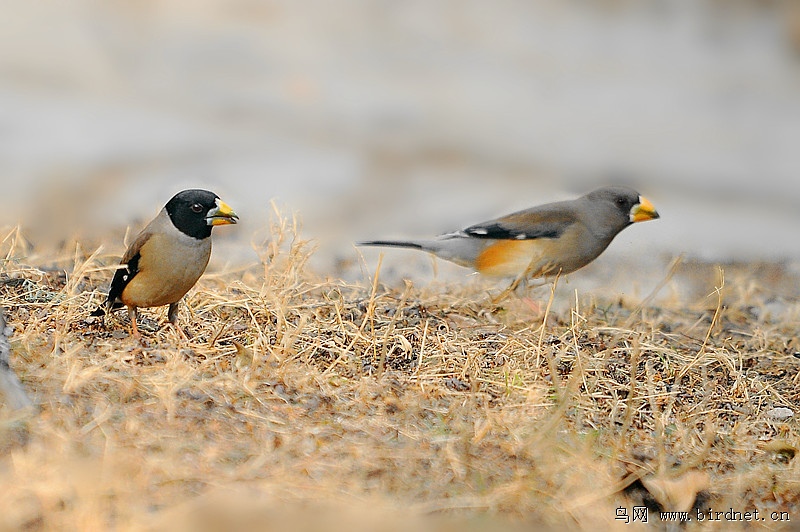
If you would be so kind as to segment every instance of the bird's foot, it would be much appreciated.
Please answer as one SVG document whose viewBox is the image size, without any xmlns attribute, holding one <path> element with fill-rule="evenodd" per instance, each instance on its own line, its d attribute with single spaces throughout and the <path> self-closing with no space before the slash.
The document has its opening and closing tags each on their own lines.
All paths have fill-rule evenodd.
<svg viewBox="0 0 800 532">
<path fill-rule="evenodd" d="M 151 343 L 149 338 L 143 336 L 137 331 L 133 336 L 140 346 L 147 348 L 151 347 Z"/>
<path fill-rule="evenodd" d="M 170 324 L 174 329 L 177 333 L 180 338 L 183 342 L 188 342 L 192 336 L 184 328 L 179 326 L 176 322 L 170 322 Z"/>
<path fill-rule="evenodd" d="M 492 297 L 491 302 L 492 306 L 500 306 L 500 304 L 504 302 L 508 299 L 510 295 L 514 294 L 518 284 L 513 283 L 499 294 L 496 296 Z"/>
<path fill-rule="evenodd" d="M 537 315 L 541 315 L 544 311 L 542 303 L 540 300 L 536 300 L 532 298 L 527 296 L 522 296 L 524 297 L 520 297 L 520 301 L 526 305 L 532 312 L 533 314 Z"/>
</svg>

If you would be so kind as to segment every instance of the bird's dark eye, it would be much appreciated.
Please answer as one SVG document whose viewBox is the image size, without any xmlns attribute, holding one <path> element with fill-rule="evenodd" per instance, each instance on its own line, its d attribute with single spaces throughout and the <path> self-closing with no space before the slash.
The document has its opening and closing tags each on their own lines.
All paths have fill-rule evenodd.
<svg viewBox="0 0 800 532">
<path fill-rule="evenodd" d="M 190 206 L 191 210 L 196 213 L 199 213 L 203 211 L 203 206 L 199 203 L 195 203 Z"/>
<path fill-rule="evenodd" d="M 625 206 L 626 202 L 627 201 L 623 198 L 617 198 L 616 201 L 617 205 L 621 206 Z"/>
</svg>

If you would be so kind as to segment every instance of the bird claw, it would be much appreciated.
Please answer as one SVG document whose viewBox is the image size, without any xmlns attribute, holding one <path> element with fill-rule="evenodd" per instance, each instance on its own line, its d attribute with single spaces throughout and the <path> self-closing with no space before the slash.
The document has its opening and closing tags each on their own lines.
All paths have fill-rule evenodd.
<svg viewBox="0 0 800 532">
<path fill-rule="evenodd" d="M 183 342 L 188 342 L 192 336 L 185 329 L 181 327 L 176 323 L 170 321 L 170 323 L 179 336 Z"/>
</svg>

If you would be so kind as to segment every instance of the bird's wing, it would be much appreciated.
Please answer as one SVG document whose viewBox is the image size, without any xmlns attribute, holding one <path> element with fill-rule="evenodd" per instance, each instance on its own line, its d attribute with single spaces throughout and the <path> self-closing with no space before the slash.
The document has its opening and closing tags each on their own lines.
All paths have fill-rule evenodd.
<svg viewBox="0 0 800 532">
<path fill-rule="evenodd" d="M 471 226 L 461 231 L 472 238 L 507 240 L 524 240 L 544 238 L 554 239 L 559 237 L 571 226 L 579 222 L 573 210 L 568 208 L 565 202 L 561 204 L 550 204 L 521 211 L 489 221 Z"/>
<path fill-rule="evenodd" d="M 117 269 L 111 283 L 107 299 L 107 304 L 112 305 L 118 300 L 126 286 L 136 275 L 139 271 L 139 266 L 140 252 L 143 246 L 151 237 L 153 233 L 142 231 L 128 248 L 122 258 L 120 264 L 120 268 Z"/>
</svg>

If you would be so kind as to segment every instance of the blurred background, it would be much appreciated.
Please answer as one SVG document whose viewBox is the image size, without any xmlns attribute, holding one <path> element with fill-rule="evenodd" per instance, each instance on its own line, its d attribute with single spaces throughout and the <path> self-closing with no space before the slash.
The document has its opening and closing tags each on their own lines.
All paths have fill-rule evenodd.
<svg viewBox="0 0 800 532">
<path fill-rule="evenodd" d="M 626 229 L 593 268 L 627 276 L 644 270 L 662 276 L 669 260 L 681 252 L 697 262 L 766 261 L 797 264 L 800 254 L 800 2 L 771 0 L 558 0 L 438 1 L 209 0 L 47 1 L 0 1 L 0 204 L 3 226 L 21 222 L 32 239 L 109 235 L 111 229 L 140 228 L 176 191 L 186 187 L 210 187 L 237 210 L 243 223 L 218 230 L 214 266 L 258 260 L 249 242 L 264 237 L 271 202 L 303 219 L 302 236 L 318 241 L 314 265 L 320 273 L 357 277 L 374 266 L 379 252 L 366 250 L 368 269 L 360 269 L 354 239 L 435 235 L 546 201 L 569 198 L 606 183 L 630 183 L 655 204 L 663 218 Z M 430 276 L 430 258 L 394 250 L 383 260 L 389 274 Z M 120 239 L 107 243 L 109 250 L 122 250 Z M 462 278 L 467 271 L 440 263 Z"/>
</svg>

